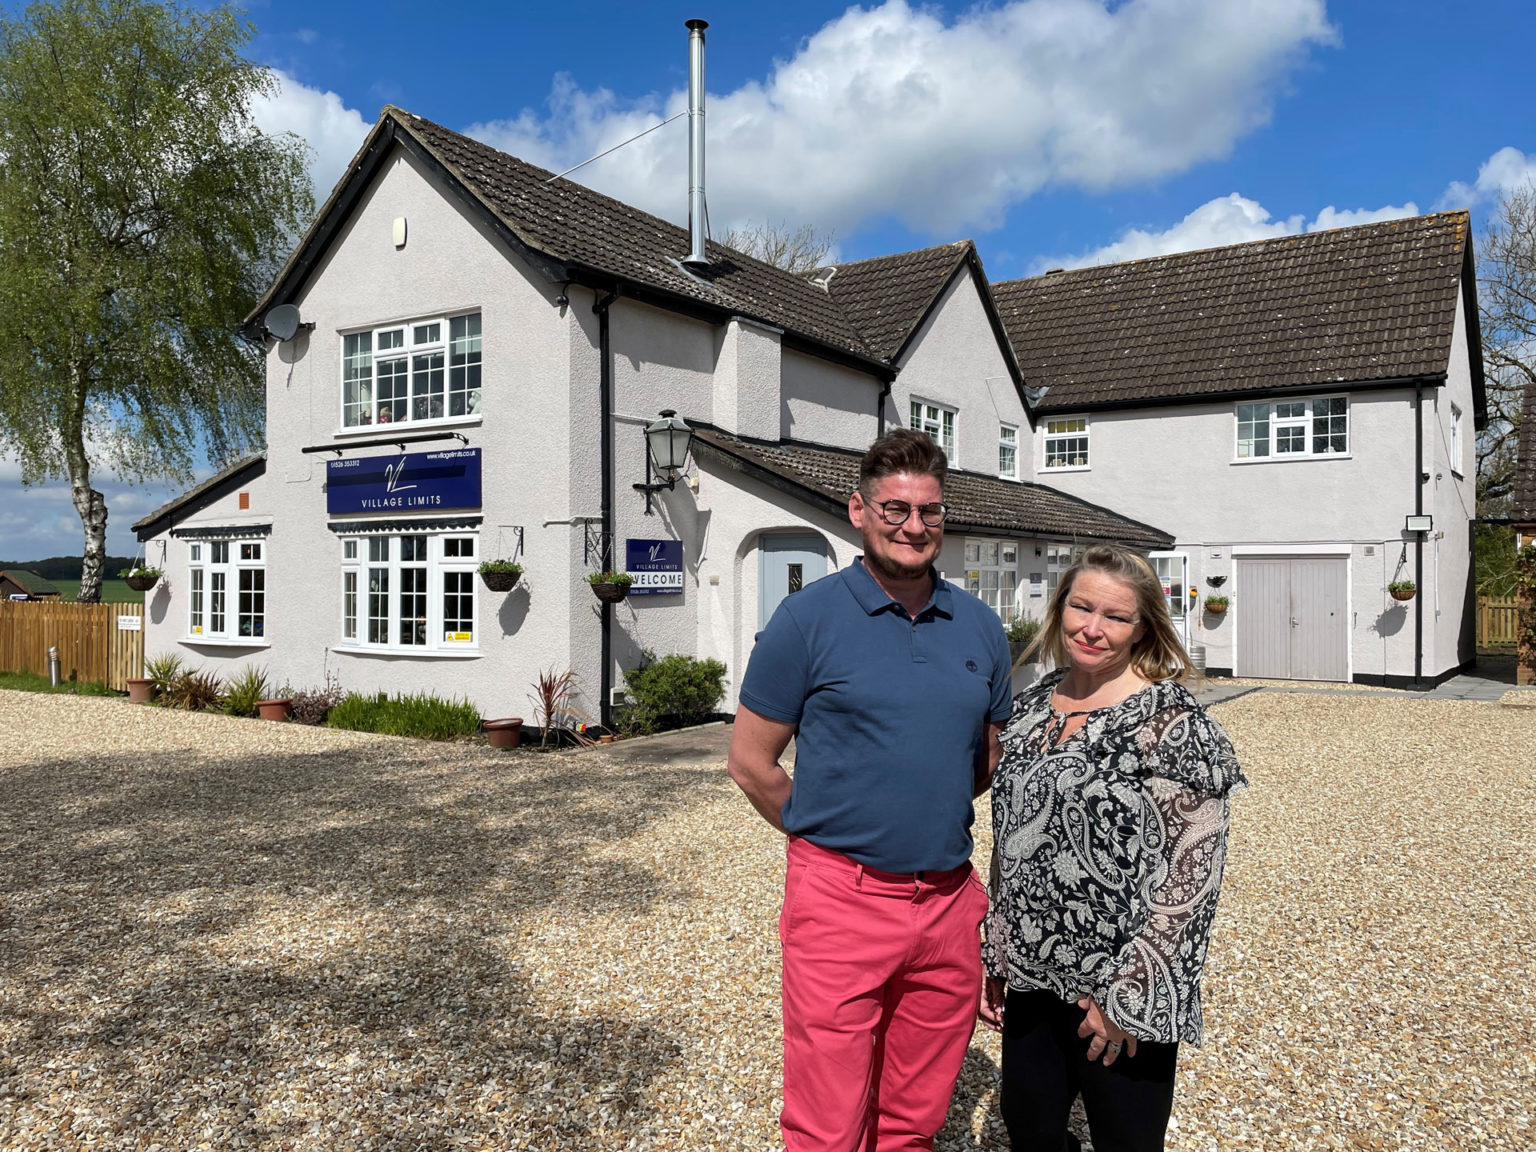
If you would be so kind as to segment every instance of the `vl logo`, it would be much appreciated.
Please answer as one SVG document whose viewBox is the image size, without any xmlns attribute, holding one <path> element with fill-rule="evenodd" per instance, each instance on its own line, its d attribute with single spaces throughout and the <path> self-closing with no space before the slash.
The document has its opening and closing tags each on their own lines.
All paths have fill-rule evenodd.
<svg viewBox="0 0 1536 1152">
<path fill-rule="evenodd" d="M 664 542 L 656 542 L 648 546 L 648 557 L 649 561 L 654 563 L 660 558 L 665 546 Z"/>
<path fill-rule="evenodd" d="M 398 463 L 391 465 L 386 465 L 386 493 L 392 493 L 416 489 L 417 484 L 403 485 L 399 483 L 406 462 L 406 458 L 403 454 Z"/>
</svg>

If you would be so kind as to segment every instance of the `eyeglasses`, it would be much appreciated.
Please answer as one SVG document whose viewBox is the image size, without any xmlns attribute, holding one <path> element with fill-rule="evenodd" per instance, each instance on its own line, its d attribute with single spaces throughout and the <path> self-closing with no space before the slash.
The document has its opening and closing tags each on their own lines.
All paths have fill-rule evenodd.
<svg viewBox="0 0 1536 1152">
<path fill-rule="evenodd" d="M 904 525 L 915 509 L 922 524 L 928 527 L 940 527 L 944 522 L 949 511 L 944 503 L 931 503 L 915 507 L 907 502 L 898 500 L 878 501 L 869 500 L 867 503 L 878 509 L 881 519 L 888 524 L 895 526 Z"/>
</svg>

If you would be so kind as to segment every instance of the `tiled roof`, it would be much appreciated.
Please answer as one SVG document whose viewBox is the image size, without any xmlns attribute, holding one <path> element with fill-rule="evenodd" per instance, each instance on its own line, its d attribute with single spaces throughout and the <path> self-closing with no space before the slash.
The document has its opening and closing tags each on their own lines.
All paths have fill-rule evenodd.
<svg viewBox="0 0 1536 1152">
<path fill-rule="evenodd" d="M 1518 523 L 1536 525 L 1536 383 L 1525 384 L 1522 420 L 1518 439 L 1516 469 L 1512 489 L 1511 516 Z"/>
<path fill-rule="evenodd" d="M 1172 547 L 1173 536 L 1040 484 L 1011 482 L 974 473 L 951 471 L 945 487 L 945 499 L 951 508 L 950 527 L 1022 537 L 1115 541 L 1146 549 Z M 694 444 L 726 466 L 766 480 L 832 510 L 844 507 L 857 482 L 862 453 L 791 442 L 767 443 L 744 440 L 718 430 L 697 428 Z"/>
<path fill-rule="evenodd" d="M 684 229 L 564 178 L 550 183 L 552 173 L 397 108 L 385 110 L 467 186 L 529 247 L 565 263 L 579 265 L 781 327 L 838 349 L 867 357 L 870 351 L 855 327 L 818 284 L 713 242 L 705 247 L 712 264 L 695 276 L 678 263 L 690 250 L 689 234 Z"/>
<path fill-rule="evenodd" d="M 215 499 L 213 492 L 222 485 L 245 479 L 248 470 L 252 479 L 265 471 L 266 458 L 264 454 L 256 454 L 242 458 L 135 522 L 131 527 L 141 540 L 156 533 L 143 531 L 184 508 L 193 511 L 204 497 Z"/>
<path fill-rule="evenodd" d="M 936 247 L 819 269 L 812 279 L 825 285 L 828 293 L 857 329 L 870 350 L 883 360 L 894 360 L 956 270 L 974 249 L 969 240 Z"/>
<path fill-rule="evenodd" d="M 0 572 L 0 578 L 5 578 L 19 587 L 29 594 L 34 596 L 61 595 L 60 589 L 44 578 L 28 570 L 11 569 Z"/>
<path fill-rule="evenodd" d="M 1393 380 L 1446 373 L 1470 226 L 1467 212 L 1448 212 L 996 283 L 992 289 L 1027 384 L 1050 387 L 1039 411 L 1118 406 L 1272 389 Z"/>
</svg>

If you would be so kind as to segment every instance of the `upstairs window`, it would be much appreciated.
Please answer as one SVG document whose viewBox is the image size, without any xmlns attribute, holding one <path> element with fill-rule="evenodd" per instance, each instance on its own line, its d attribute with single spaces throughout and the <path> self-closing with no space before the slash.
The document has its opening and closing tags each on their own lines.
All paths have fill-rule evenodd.
<svg viewBox="0 0 1536 1152">
<path fill-rule="evenodd" d="M 342 339 L 342 425 L 349 428 L 381 424 L 414 423 L 478 416 L 481 405 L 481 318 L 479 312 L 457 316 L 414 321 L 344 335 Z"/>
<path fill-rule="evenodd" d="M 911 399 L 910 404 L 910 427 L 924 432 L 940 446 L 947 458 L 953 461 L 955 450 L 955 409 L 916 399 Z"/>
<path fill-rule="evenodd" d="M 1044 439 L 1044 470 L 1082 469 L 1089 467 L 1089 427 L 1087 417 L 1047 418 Z"/>
<path fill-rule="evenodd" d="M 999 434 L 999 457 L 998 474 L 1000 478 L 1018 479 L 1017 453 L 1018 447 L 1018 429 L 1014 426 L 1001 424 Z"/>
<path fill-rule="evenodd" d="M 1297 458 L 1347 454 L 1349 450 L 1348 402 L 1346 397 L 1320 397 L 1305 399 L 1236 405 L 1236 459 Z"/>
<path fill-rule="evenodd" d="M 264 640 L 265 618 L 265 540 L 206 540 L 189 543 L 188 636 L 194 640 L 211 641 L 258 642 Z"/>
</svg>

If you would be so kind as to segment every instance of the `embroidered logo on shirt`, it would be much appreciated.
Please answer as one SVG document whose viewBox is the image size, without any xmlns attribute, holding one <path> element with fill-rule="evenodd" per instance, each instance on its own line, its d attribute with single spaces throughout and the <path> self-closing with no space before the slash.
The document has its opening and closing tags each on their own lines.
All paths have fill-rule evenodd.
<svg viewBox="0 0 1536 1152">
<path fill-rule="evenodd" d="M 966 669 L 974 673 L 978 671 L 978 664 L 973 660 L 966 660 Z"/>
</svg>

